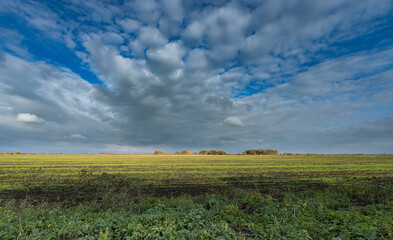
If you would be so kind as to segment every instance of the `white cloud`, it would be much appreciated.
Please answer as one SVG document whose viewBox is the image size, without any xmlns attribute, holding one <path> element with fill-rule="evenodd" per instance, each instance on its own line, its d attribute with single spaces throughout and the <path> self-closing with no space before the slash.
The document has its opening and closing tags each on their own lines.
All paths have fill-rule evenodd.
<svg viewBox="0 0 393 240">
<path fill-rule="evenodd" d="M 116 23 L 120 25 L 126 33 L 131 33 L 139 31 L 140 27 L 141 27 L 141 23 L 140 22 L 133 19 L 131 19 L 127 18 L 129 19 L 117 20 Z"/>
<path fill-rule="evenodd" d="M 245 125 L 244 124 L 239 117 L 240 116 L 230 116 L 232 117 L 228 117 L 224 120 L 224 124 L 225 124 L 229 126 L 237 127 L 241 127 Z"/>
<path fill-rule="evenodd" d="M 158 47 L 166 43 L 168 41 L 167 40 L 157 28 L 149 27 L 144 27 L 140 29 L 140 32 L 136 40 L 136 41 L 141 43 L 144 47 L 154 47 L 152 48 Z"/>
<path fill-rule="evenodd" d="M 18 113 L 17 116 L 17 120 L 21 122 L 37 124 L 40 124 L 44 122 L 44 120 L 43 119 L 38 117 L 34 114 L 26 113 Z"/>
<path fill-rule="evenodd" d="M 167 43 L 168 39 L 164 37 L 162 33 L 158 29 L 153 27 L 148 26 L 140 29 L 139 28 L 139 33 L 136 39 L 132 41 L 130 41 L 129 46 L 131 49 L 133 57 L 144 58 L 144 52 L 146 48 L 153 48 L 153 49 L 161 46 Z"/>
<path fill-rule="evenodd" d="M 251 15 L 249 14 L 243 9 L 238 6 L 232 5 L 228 5 L 215 9 L 207 14 L 201 16 L 190 23 L 185 30 L 185 36 L 194 40 L 201 41 L 204 37 L 208 42 L 209 44 L 214 45 L 228 44 L 231 43 L 239 44 L 239 40 L 243 39 L 251 20 Z"/>
</svg>

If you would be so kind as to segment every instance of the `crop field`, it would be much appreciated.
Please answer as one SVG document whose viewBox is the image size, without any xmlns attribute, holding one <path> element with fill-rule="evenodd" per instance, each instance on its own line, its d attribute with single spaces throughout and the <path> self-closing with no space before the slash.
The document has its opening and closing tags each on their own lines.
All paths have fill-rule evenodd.
<svg viewBox="0 0 393 240">
<path fill-rule="evenodd" d="M 339 182 L 356 178 L 363 179 L 372 178 L 383 179 L 393 177 L 393 155 L 354 155 L 284 156 L 280 155 L 274 156 L 245 156 L 239 155 L 215 156 L 149 155 L 87 155 L 5 155 L 0 157 L 0 189 L 16 189 L 22 187 L 46 184 L 66 183 L 83 179 L 98 179 L 102 177 L 109 177 L 127 179 L 130 183 L 149 184 L 164 186 L 191 184 L 210 186 L 247 185 L 252 186 L 256 184 L 283 181 L 303 181 L 325 183 Z"/>
<path fill-rule="evenodd" d="M 60 154 L 34 155 L 0 155 L 0 239 L 197 239 L 386 239 L 393 238 L 393 155 L 306 155 L 286 156 L 282 155 L 260 156 L 236 155 L 213 156 L 189 155 L 164 155 Z"/>
</svg>

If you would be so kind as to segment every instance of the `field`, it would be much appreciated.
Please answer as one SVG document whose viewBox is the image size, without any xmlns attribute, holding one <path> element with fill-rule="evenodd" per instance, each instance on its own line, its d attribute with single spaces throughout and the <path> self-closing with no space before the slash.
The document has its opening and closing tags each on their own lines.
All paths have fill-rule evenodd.
<svg viewBox="0 0 393 240">
<path fill-rule="evenodd" d="M 227 155 L 223 156 L 179 155 L 108 155 L 104 154 L 60 155 L 0 155 L 0 239 L 191 239 L 393 239 L 393 155 L 345 155 L 285 156 L 281 155 L 259 156 Z"/>
</svg>

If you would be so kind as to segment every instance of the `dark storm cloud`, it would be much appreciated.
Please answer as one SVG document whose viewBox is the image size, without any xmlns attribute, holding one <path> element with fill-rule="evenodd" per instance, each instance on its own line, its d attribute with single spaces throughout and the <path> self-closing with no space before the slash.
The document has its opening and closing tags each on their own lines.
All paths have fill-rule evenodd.
<svg viewBox="0 0 393 240">
<path fill-rule="evenodd" d="M 195 150 L 215 148 L 236 152 L 249 148 L 277 148 L 283 151 L 330 152 L 360 152 L 363 148 L 370 152 L 381 152 L 393 149 L 391 136 L 392 90 L 393 43 L 388 35 L 383 35 L 381 29 L 392 27 L 390 16 L 392 5 L 391 1 L 255 1 L 180 1 L 176 0 L 154 1 L 120 1 L 117 5 L 104 1 L 85 1 L 71 0 L 59 5 L 49 2 L 1 1 L 0 12 L 13 16 L 34 31 L 34 39 L 41 39 L 55 45 L 46 48 L 55 48 L 59 45 L 65 46 L 82 64 L 80 68 L 91 72 L 99 78 L 100 84 L 90 83 L 70 70 L 75 68 L 72 61 L 59 65 L 54 59 L 30 54 L 35 45 L 26 45 L 23 39 L 32 38 L 20 27 L 1 25 L 7 37 L 1 42 L 0 69 L 0 142 L 3 147 L 32 149 L 41 144 L 39 151 L 115 151 L 150 152 L 157 148 L 168 151 L 183 149 Z"/>
</svg>

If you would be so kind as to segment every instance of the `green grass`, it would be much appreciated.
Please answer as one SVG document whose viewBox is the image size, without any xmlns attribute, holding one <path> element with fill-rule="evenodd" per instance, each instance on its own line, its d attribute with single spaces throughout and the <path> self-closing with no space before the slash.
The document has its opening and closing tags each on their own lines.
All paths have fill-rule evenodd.
<svg viewBox="0 0 393 240">
<path fill-rule="evenodd" d="M 175 156 L 129 155 L 12 155 L 1 155 L 0 159 L 1 163 L 0 172 L 1 189 L 19 188 L 29 184 L 29 186 L 49 182 L 53 182 L 79 179 L 82 174 L 88 174 L 90 178 L 98 177 L 105 173 L 120 176 L 124 178 L 137 178 L 141 180 L 158 184 L 163 184 L 169 181 L 173 183 L 196 182 L 200 184 L 228 185 L 228 178 L 249 178 L 253 180 L 276 179 L 289 179 L 330 182 L 334 182 L 355 177 L 360 178 L 383 178 L 392 176 L 393 168 L 393 155 L 372 155 L 306 156 L 240 156 L 236 155 L 224 156 Z"/>
<path fill-rule="evenodd" d="M 0 239 L 389 239 L 393 237 L 393 155 L 388 155 L 252 156 L 231 155 L 227 156 L 126 155 L 0 155 Z"/>
</svg>

